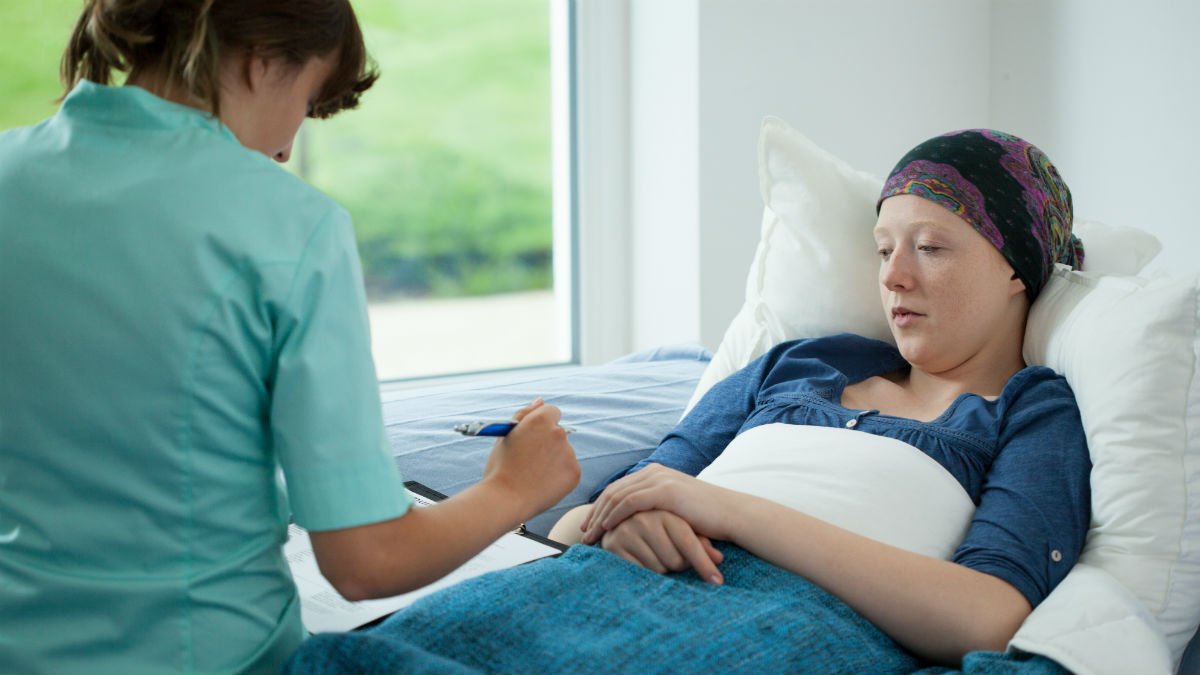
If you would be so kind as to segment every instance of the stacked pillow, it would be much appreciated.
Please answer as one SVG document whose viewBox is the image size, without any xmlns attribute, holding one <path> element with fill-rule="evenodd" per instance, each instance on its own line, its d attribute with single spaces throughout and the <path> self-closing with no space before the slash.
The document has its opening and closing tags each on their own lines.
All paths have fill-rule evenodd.
<svg viewBox="0 0 1200 675">
<path fill-rule="evenodd" d="M 1023 353 L 1027 362 L 1047 365 L 1066 377 L 1075 392 L 1093 461 L 1092 527 L 1080 561 L 1106 571 L 1133 593 L 1158 621 L 1177 662 L 1200 621 L 1200 380 L 1197 376 L 1197 286 L 1195 280 L 1107 275 L 1058 268 L 1030 310 Z"/>
<path fill-rule="evenodd" d="M 1149 631 L 1160 631 L 1176 664 L 1200 621 L 1200 380 L 1197 376 L 1197 280 L 1134 277 L 1161 248 L 1155 237 L 1134 228 L 1076 221 L 1075 232 L 1085 243 L 1087 272 L 1058 268 L 1031 309 L 1024 348 L 1026 362 L 1049 366 L 1066 377 L 1076 393 L 1093 461 L 1093 520 L 1079 570 L 1113 577 L 1150 614 Z M 759 142 L 760 185 L 764 203 L 762 233 L 746 283 L 746 299 L 696 388 L 689 408 L 714 384 L 783 340 L 849 332 L 892 341 L 879 299 L 873 227 L 882 180 L 848 166 L 778 119 L 765 118 Z M 1113 666 L 1084 658 L 1063 664 L 1073 669 L 1103 671 Z"/>
</svg>

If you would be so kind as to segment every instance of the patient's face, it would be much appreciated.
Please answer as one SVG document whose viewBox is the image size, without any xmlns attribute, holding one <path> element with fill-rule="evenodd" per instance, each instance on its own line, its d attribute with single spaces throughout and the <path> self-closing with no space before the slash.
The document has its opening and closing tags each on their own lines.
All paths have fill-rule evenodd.
<svg viewBox="0 0 1200 675">
<path fill-rule="evenodd" d="M 1001 337 L 1010 336 L 1014 321 L 1023 326 L 1025 310 L 1024 287 L 1000 252 L 970 225 L 941 206 L 915 195 L 898 195 L 883 201 L 874 233 L 880 258 L 879 281 L 884 312 L 901 352 L 910 363 L 929 372 L 943 372 L 974 359 L 998 356 Z"/>
</svg>

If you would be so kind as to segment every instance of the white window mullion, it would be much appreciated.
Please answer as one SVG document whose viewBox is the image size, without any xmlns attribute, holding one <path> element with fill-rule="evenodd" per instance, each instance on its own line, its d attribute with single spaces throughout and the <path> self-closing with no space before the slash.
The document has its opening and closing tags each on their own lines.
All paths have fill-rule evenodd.
<svg viewBox="0 0 1200 675">
<path fill-rule="evenodd" d="M 577 226 L 577 256 L 579 357 L 584 364 L 603 362 L 629 352 L 631 343 L 630 186 L 629 0 L 574 0 L 575 54 L 575 123 Z"/>
</svg>

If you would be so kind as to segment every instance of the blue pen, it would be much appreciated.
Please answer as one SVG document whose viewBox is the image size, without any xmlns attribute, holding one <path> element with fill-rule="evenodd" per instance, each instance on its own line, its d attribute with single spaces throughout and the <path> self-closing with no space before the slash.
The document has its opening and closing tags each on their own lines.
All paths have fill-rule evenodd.
<svg viewBox="0 0 1200 675">
<path fill-rule="evenodd" d="M 463 423 L 455 426 L 453 430 L 461 434 L 468 436 L 502 437 L 507 435 L 518 423 L 512 420 L 502 420 L 500 421 L 482 421 L 467 423 Z M 562 427 L 566 433 L 572 433 L 576 429 L 569 427 Z"/>
</svg>

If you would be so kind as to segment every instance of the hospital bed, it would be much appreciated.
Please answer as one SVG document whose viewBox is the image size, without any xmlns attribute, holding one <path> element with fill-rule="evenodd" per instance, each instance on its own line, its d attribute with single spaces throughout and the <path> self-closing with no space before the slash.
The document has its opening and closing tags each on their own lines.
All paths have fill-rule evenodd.
<svg viewBox="0 0 1200 675">
<path fill-rule="evenodd" d="M 1197 279 L 1137 276 L 1159 249 L 1158 241 L 1139 229 L 1084 221 L 1076 227 L 1087 248 L 1086 273 L 1058 269 L 1031 312 L 1024 351 L 1026 362 L 1046 365 L 1065 375 L 1077 394 L 1093 460 L 1093 523 L 1080 563 L 1027 620 L 1009 647 L 1042 655 L 1080 673 L 1200 673 L 1200 641 L 1193 639 L 1200 617 L 1200 380 L 1197 376 Z M 544 534 L 566 510 L 582 503 L 607 477 L 645 457 L 699 395 L 714 383 L 781 340 L 847 331 L 889 340 L 875 288 L 873 245 L 868 243 L 880 181 L 841 162 L 781 121 L 767 118 L 758 146 L 764 209 L 760 241 L 747 280 L 746 301 L 714 355 L 693 344 L 664 347 L 594 366 L 565 366 L 491 374 L 418 386 L 398 382 L 381 386 L 385 418 L 397 465 L 405 477 L 452 495 L 478 480 L 492 443 L 485 439 L 463 437 L 451 432 L 456 423 L 507 416 L 537 396 L 561 408 L 583 471 L 579 486 L 553 508 L 526 524 L 531 531 Z"/>
</svg>

